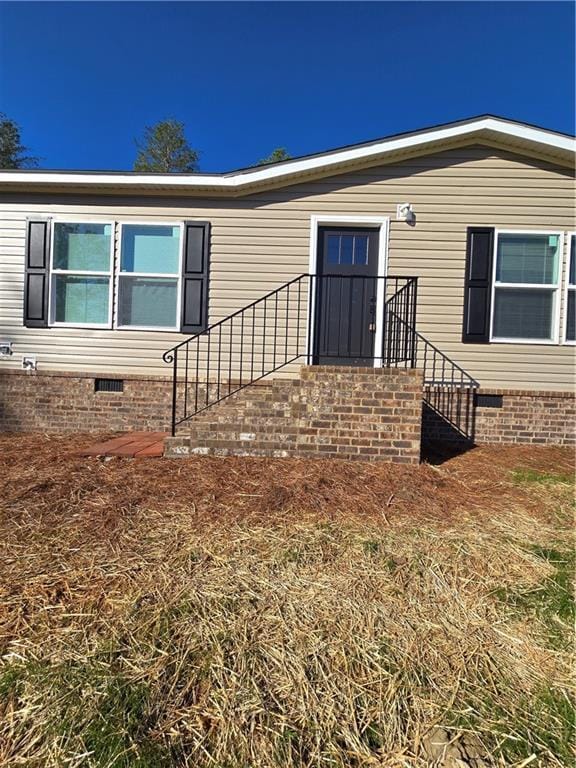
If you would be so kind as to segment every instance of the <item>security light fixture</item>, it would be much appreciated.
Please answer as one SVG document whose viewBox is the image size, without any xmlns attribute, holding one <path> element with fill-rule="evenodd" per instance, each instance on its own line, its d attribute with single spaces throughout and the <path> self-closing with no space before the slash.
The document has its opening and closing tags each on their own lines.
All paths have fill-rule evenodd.
<svg viewBox="0 0 576 768">
<path fill-rule="evenodd" d="M 415 214 L 413 210 L 412 204 L 408 203 L 402 203 L 397 205 L 396 219 L 400 221 L 405 221 L 410 224 L 415 221 Z"/>
</svg>

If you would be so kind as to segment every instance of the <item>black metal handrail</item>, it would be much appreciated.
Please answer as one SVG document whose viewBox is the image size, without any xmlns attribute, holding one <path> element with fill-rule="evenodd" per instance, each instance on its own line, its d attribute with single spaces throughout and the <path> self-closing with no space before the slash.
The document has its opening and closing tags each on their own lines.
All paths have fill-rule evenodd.
<svg viewBox="0 0 576 768">
<path fill-rule="evenodd" d="M 172 435 L 178 425 L 235 393 L 299 359 L 314 360 L 317 350 L 311 347 L 309 330 L 318 313 L 320 291 L 331 281 L 341 282 L 349 276 L 302 274 L 168 350 L 163 356 L 165 362 L 172 365 Z M 361 295 L 365 296 L 364 285 L 373 292 L 374 312 L 379 300 L 383 299 L 387 310 L 383 314 L 381 355 L 372 347 L 366 361 L 382 360 L 383 366 L 413 359 L 415 338 L 412 333 L 406 333 L 403 325 L 394 321 L 397 316 L 413 329 L 415 321 L 417 278 L 389 276 L 385 277 L 351 276 L 350 281 L 363 281 Z M 348 347 L 333 354 L 340 359 L 364 359 L 363 351 L 348 340 Z M 339 301 L 349 302 L 349 312 L 359 293 L 349 289 Z M 332 354 L 322 351 L 322 360 Z M 374 316 L 374 333 L 379 324 Z M 400 333 L 402 338 L 389 338 Z"/>
<path fill-rule="evenodd" d="M 395 289 L 385 303 L 384 324 L 386 331 L 383 337 L 383 365 L 387 367 L 405 363 L 407 367 L 415 367 L 416 337 L 417 278 L 407 278 L 405 284 L 400 288 L 396 284 Z"/>
<path fill-rule="evenodd" d="M 411 348 L 414 355 L 408 359 L 390 359 L 388 366 L 419 368 L 423 369 L 424 383 L 424 403 L 461 436 L 469 440 L 474 440 L 475 424 L 475 412 L 474 395 L 480 384 L 471 375 L 428 340 L 394 311 L 392 303 L 387 303 L 387 322 L 389 326 L 394 325 L 399 326 L 402 331 L 393 333 L 393 337 L 401 339 L 408 335 L 413 341 Z"/>
</svg>

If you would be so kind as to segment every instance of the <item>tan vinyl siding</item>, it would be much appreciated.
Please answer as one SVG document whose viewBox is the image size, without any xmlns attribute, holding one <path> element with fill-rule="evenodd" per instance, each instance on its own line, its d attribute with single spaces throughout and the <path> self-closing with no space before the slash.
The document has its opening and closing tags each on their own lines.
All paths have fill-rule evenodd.
<svg viewBox="0 0 576 768">
<path fill-rule="evenodd" d="M 193 218 L 211 221 L 210 322 L 214 322 L 309 269 L 310 215 L 390 216 L 389 273 L 419 276 L 418 329 L 481 382 L 482 386 L 527 389 L 568 390 L 573 387 L 575 347 L 559 345 L 506 344 L 464 345 L 460 342 L 462 322 L 466 228 L 472 225 L 510 229 L 574 231 L 575 227 L 574 178 L 570 172 L 554 165 L 483 147 L 468 147 L 316 180 L 234 199 L 77 197 L 39 196 L 17 198 L 4 193 L 0 198 L 0 338 L 13 340 L 16 352 L 12 359 L 0 359 L 0 372 L 3 367 L 19 367 L 22 353 L 37 354 L 39 369 L 128 373 L 169 373 L 161 358 L 163 351 L 184 338 L 175 333 L 73 329 L 24 329 L 22 323 L 25 219 L 29 214 L 122 221 L 180 221 Z M 401 202 L 412 202 L 416 215 L 415 227 L 395 221 L 396 205 Z"/>
</svg>

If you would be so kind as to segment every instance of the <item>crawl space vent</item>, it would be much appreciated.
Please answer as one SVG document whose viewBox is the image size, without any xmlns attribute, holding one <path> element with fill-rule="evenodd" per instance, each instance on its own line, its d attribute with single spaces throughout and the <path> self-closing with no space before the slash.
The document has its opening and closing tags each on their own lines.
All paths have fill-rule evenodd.
<svg viewBox="0 0 576 768">
<path fill-rule="evenodd" d="M 503 408 L 503 395 L 477 394 L 476 397 L 476 406 L 483 408 Z"/>
<path fill-rule="evenodd" d="M 111 379 L 95 378 L 95 392 L 101 392 L 116 393 L 123 392 L 123 388 L 124 384 L 123 380 L 117 379 Z"/>
</svg>

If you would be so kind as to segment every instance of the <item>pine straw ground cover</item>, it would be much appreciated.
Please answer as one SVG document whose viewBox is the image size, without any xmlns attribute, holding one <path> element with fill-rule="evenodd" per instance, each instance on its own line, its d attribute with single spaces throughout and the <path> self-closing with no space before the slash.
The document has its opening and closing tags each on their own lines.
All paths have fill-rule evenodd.
<svg viewBox="0 0 576 768">
<path fill-rule="evenodd" d="M 573 508 L 572 453 L 557 448 L 480 448 L 439 465 L 414 468 L 329 461 L 200 458 L 181 461 L 77 458 L 71 454 L 87 437 L 0 436 L 1 499 L 0 532 L 0 765 L 40 766 L 186 766 L 202 768 L 415 767 L 435 764 L 479 766 L 572 765 L 573 708 L 569 689 L 572 562 L 570 532 Z"/>
</svg>

